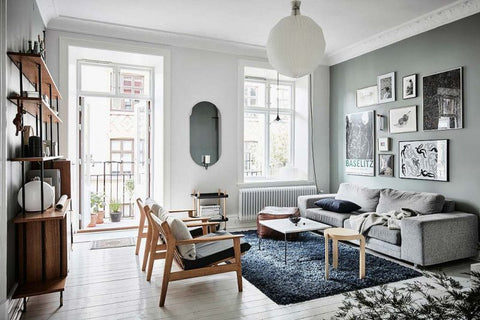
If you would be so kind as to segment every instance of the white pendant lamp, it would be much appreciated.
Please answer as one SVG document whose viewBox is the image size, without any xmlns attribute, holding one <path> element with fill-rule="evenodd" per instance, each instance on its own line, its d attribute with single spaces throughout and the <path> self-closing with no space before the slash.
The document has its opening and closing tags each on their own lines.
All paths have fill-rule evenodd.
<svg viewBox="0 0 480 320">
<path fill-rule="evenodd" d="M 269 62 L 276 70 L 282 74 L 290 77 L 297 78 L 304 76 L 312 72 L 320 65 L 325 49 L 325 42 L 323 32 L 319 25 L 314 22 L 311 18 L 300 14 L 300 7 L 301 1 L 292 1 L 292 14 L 280 20 L 273 28 L 270 32 L 267 43 L 267 54 Z"/>
</svg>

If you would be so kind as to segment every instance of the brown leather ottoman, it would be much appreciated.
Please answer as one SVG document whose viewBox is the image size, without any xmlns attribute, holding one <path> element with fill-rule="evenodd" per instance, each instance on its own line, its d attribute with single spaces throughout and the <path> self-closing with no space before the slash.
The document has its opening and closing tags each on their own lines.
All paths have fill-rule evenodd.
<svg viewBox="0 0 480 320">
<path fill-rule="evenodd" d="M 258 213 L 257 218 L 257 233 L 258 237 L 263 238 L 270 238 L 275 239 L 284 240 L 284 236 L 282 233 L 278 232 L 260 224 L 259 221 L 262 220 L 283 219 L 288 218 L 291 214 L 298 216 L 300 215 L 299 209 L 296 207 L 277 207 L 269 206 L 271 207 L 266 207 Z M 287 240 L 294 240 L 298 237 L 296 233 L 287 234 Z"/>
</svg>

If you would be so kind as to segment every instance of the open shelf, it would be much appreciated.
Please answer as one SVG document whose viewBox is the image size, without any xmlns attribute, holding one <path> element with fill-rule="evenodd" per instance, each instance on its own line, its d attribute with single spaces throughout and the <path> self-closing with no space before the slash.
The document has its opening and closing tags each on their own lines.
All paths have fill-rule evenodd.
<svg viewBox="0 0 480 320">
<path fill-rule="evenodd" d="M 49 96 L 50 92 L 50 85 L 52 89 L 52 98 L 57 97 L 55 98 L 62 99 L 59 91 L 53 80 L 53 79 L 42 57 L 38 54 L 33 54 L 13 52 L 7 52 L 7 54 L 12 61 L 18 66 L 22 62 L 22 71 L 25 77 L 33 84 L 38 84 L 38 66 L 40 66 L 41 75 L 42 79 L 42 94 Z"/>
<path fill-rule="evenodd" d="M 39 104 L 43 105 L 42 106 L 42 122 L 50 122 L 50 116 L 52 116 L 52 123 L 61 123 L 63 122 L 59 117 L 56 112 L 47 105 L 43 99 L 39 98 L 26 97 L 14 96 L 9 96 L 8 99 L 16 105 L 23 103 L 24 110 L 33 116 L 39 115 Z"/>
<path fill-rule="evenodd" d="M 65 158 L 62 156 L 50 156 L 48 157 L 22 157 L 14 158 L 10 159 L 10 161 L 23 162 L 43 162 L 61 159 Z"/>
<path fill-rule="evenodd" d="M 69 207 L 71 199 L 67 199 L 64 208 L 60 211 L 55 210 L 54 206 L 49 208 L 42 212 L 27 212 L 24 216 L 22 212 L 13 219 L 13 223 L 17 224 L 20 223 L 24 223 L 40 221 L 52 220 L 59 219 L 63 219 Z"/>
<path fill-rule="evenodd" d="M 17 299 L 37 295 L 52 293 L 57 292 L 64 291 L 66 281 L 66 277 L 64 278 L 56 279 L 38 282 L 26 283 L 18 286 L 13 295 L 13 299 Z"/>
</svg>

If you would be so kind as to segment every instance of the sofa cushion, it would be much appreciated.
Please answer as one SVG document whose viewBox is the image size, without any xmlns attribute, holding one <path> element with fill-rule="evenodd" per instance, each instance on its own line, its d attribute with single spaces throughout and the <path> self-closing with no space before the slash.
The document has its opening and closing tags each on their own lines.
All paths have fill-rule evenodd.
<svg viewBox="0 0 480 320">
<path fill-rule="evenodd" d="M 360 206 L 350 201 L 345 200 L 329 199 L 321 199 L 317 201 L 314 204 L 321 208 L 327 210 L 340 213 L 350 213 L 352 212 L 360 209 Z"/>
<path fill-rule="evenodd" d="M 343 227 L 344 221 L 350 217 L 353 213 L 339 213 L 326 210 L 319 208 L 312 208 L 306 210 L 306 218 L 307 218 L 336 227 Z"/>
<path fill-rule="evenodd" d="M 380 193 L 380 189 L 371 189 L 361 186 L 355 184 L 345 183 L 340 184 L 335 200 L 336 199 L 341 200 L 345 200 L 353 202 L 361 207 L 359 211 L 364 212 L 374 212 L 378 204 Z"/>
<path fill-rule="evenodd" d="M 174 236 L 177 241 L 193 239 L 193 238 L 185 223 L 181 220 L 177 218 L 172 217 L 168 217 L 167 222 Z M 188 244 L 184 245 L 176 246 L 179 252 L 183 259 L 192 260 L 196 259 L 196 249 L 194 244 Z"/>
<path fill-rule="evenodd" d="M 443 208 L 445 200 L 445 196 L 434 193 L 401 191 L 393 189 L 383 189 L 380 194 L 379 202 L 375 212 L 380 213 L 385 213 L 394 210 L 401 210 L 402 208 L 406 208 L 414 210 L 421 214 L 427 214 L 440 213 Z"/>
<path fill-rule="evenodd" d="M 383 241 L 396 245 L 401 245 L 401 231 L 397 229 L 391 230 L 386 226 L 380 225 L 376 225 L 371 227 L 365 235 L 370 238 L 374 238 Z M 351 228 L 350 222 L 348 218 L 344 223 L 344 227 L 348 229 L 352 229 Z"/>
<path fill-rule="evenodd" d="M 442 211 L 444 213 L 450 213 L 455 211 L 456 204 L 454 200 L 446 199 L 445 198 L 445 202 Z"/>
</svg>

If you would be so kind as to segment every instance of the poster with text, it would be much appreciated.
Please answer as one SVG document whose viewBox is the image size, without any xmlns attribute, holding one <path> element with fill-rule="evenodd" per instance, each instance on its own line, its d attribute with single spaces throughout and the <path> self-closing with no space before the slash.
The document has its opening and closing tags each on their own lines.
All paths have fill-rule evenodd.
<svg viewBox="0 0 480 320">
<path fill-rule="evenodd" d="M 374 176 L 375 172 L 375 163 L 374 159 L 375 153 L 375 136 L 374 111 L 368 111 L 364 112 L 356 113 L 346 115 L 346 149 L 345 172 L 347 174 L 353 175 Z"/>
</svg>

